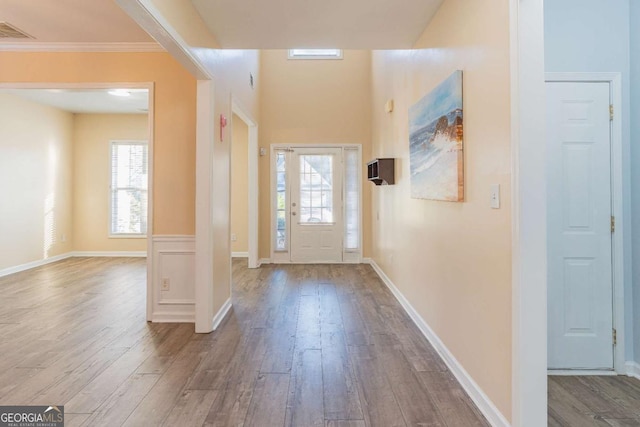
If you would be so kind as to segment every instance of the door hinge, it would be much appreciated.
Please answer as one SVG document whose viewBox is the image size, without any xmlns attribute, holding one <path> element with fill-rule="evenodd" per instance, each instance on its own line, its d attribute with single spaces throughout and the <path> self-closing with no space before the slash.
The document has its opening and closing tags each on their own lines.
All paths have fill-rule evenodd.
<svg viewBox="0 0 640 427">
<path fill-rule="evenodd" d="M 610 116 L 610 121 L 613 121 L 614 117 L 614 108 L 613 104 L 610 104 L 609 108 Z"/>
<path fill-rule="evenodd" d="M 613 345 L 616 346 L 617 344 L 617 331 L 614 327 L 613 332 Z"/>
<path fill-rule="evenodd" d="M 614 233 L 615 231 L 615 216 L 611 216 L 611 233 Z"/>
</svg>

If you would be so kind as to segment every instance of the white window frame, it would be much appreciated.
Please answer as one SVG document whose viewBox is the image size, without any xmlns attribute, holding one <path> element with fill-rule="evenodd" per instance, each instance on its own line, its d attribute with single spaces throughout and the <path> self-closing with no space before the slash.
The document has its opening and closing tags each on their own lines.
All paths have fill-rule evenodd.
<svg viewBox="0 0 640 427">
<path fill-rule="evenodd" d="M 363 254 L 363 185 L 362 144 L 355 144 L 271 144 L 270 149 L 270 203 L 271 263 L 291 263 L 290 242 L 291 228 L 290 219 L 290 204 L 288 198 L 285 207 L 286 227 L 285 250 L 276 249 L 277 235 L 276 231 L 277 218 L 276 209 L 277 203 L 276 180 L 277 176 L 276 165 L 276 153 L 284 150 L 287 167 L 290 163 L 290 154 L 294 148 L 338 148 L 342 150 L 342 171 L 344 176 L 346 169 L 346 162 L 344 162 L 344 150 L 357 150 L 358 164 L 359 212 L 358 218 L 359 222 L 359 237 L 358 248 L 344 249 L 344 243 L 345 239 L 343 238 L 343 263 L 361 263 Z M 341 191 L 344 222 L 343 227 L 343 237 L 346 232 L 346 207 L 345 198 L 346 180 L 343 178 Z M 291 183 L 290 170 L 286 168 L 285 181 L 287 195 L 290 199 Z"/>
<path fill-rule="evenodd" d="M 339 60 L 343 59 L 343 49 L 288 49 L 288 59 L 297 60 Z M 306 54 L 299 52 L 295 52 L 300 50 L 311 51 L 317 51 L 317 54 Z M 330 53 L 327 51 L 333 51 L 336 53 Z M 324 51 L 326 53 L 319 53 Z"/>
<path fill-rule="evenodd" d="M 148 140 L 111 140 L 109 143 L 109 149 L 108 153 L 109 159 L 109 165 L 108 208 L 108 221 L 107 225 L 108 229 L 108 238 L 113 239 L 145 239 L 148 237 L 149 229 L 149 221 L 147 217 L 147 233 L 113 233 L 111 225 L 112 221 L 112 195 L 113 191 L 112 182 L 113 165 L 112 160 L 113 160 L 112 153 L 114 145 L 147 145 L 147 171 L 149 175 L 150 153 L 150 146 Z M 149 191 L 150 193 L 149 182 L 147 185 L 147 216 L 149 213 Z"/>
</svg>

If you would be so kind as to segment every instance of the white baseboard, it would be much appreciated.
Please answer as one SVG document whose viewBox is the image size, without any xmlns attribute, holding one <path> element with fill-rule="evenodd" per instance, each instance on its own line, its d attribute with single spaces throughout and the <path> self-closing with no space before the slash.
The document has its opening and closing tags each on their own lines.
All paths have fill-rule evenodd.
<svg viewBox="0 0 640 427">
<path fill-rule="evenodd" d="M 369 258 L 364 258 L 363 262 L 369 263 L 396 298 L 423 334 L 436 350 L 467 393 L 487 419 L 492 426 L 501 427 L 506 427 L 510 426 L 509 422 L 479 386 L 456 359 L 440 339 L 413 307 L 409 302 L 374 260 Z"/>
<path fill-rule="evenodd" d="M 0 277 L 1 277 L 31 269 L 69 258 L 75 256 L 73 251 L 67 253 L 55 256 L 45 259 L 22 264 L 17 266 L 9 267 L 0 270 Z"/>
<path fill-rule="evenodd" d="M 639 363 L 632 361 L 628 361 L 626 362 L 627 374 L 628 376 L 640 379 L 640 363 Z"/>
<path fill-rule="evenodd" d="M 147 251 L 74 251 L 72 256 L 77 257 L 147 257 Z"/>
<path fill-rule="evenodd" d="M 220 324 L 224 319 L 228 313 L 232 306 L 231 298 L 228 298 L 219 310 L 215 315 L 212 320 L 212 330 L 216 330 Z"/>
<path fill-rule="evenodd" d="M 564 369 L 551 369 L 547 371 L 547 376 L 615 376 L 619 374 L 616 371 L 612 370 L 598 370 Z"/>
<path fill-rule="evenodd" d="M 174 313 L 170 312 L 155 312 L 152 316 L 151 321 L 154 323 L 195 323 L 195 314 L 191 313 L 184 313 L 178 312 Z"/>
<path fill-rule="evenodd" d="M 232 258 L 248 258 L 249 256 L 248 252 L 232 252 Z"/>
<path fill-rule="evenodd" d="M 269 258 L 260 258 L 258 261 L 258 267 L 260 267 L 262 265 L 271 264 L 271 259 Z"/>
</svg>

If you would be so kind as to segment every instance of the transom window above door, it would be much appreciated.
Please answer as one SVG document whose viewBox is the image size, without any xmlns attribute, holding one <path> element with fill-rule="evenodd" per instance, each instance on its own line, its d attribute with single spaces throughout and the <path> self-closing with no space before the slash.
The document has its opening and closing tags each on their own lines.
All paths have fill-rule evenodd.
<svg viewBox="0 0 640 427">
<path fill-rule="evenodd" d="M 341 49 L 290 49 L 288 55 L 288 59 L 343 59 L 343 54 Z"/>
</svg>

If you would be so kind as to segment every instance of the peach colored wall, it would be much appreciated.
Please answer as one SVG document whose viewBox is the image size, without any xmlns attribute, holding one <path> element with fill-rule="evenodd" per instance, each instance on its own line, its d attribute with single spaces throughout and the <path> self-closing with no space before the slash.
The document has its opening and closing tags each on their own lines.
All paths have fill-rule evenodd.
<svg viewBox="0 0 640 427">
<path fill-rule="evenodd" d="M 217 136 L 219 129 L 217 120 L 221 114 L 228 118 L 232 115 L 232 98 L 242 105 L 244 110 L 255 122 L 259 122 L 258 97 L 258 88 L 260 84 L 260 75 L 259 52 L 252 51 L 198 49 L 194 48 L 193 52 L 211 73 L 215 76 L 213 80 L 215 89 L 214 124 Z M 213 149 L 213 181 L 214 185 L 213 236 L 215 244 L 213 261 L 214 283 L 214 313 L 218 311 L 231 294 L 231 253 L 230 230 L 231 226 L 230 215 L 231 210 L 229 189 L 231 184 L 231 153 L 229 141 L 231 129 L 226 127 L 224 142 L 217 137 Z M 251 88 L 249 81 L 250 72 L 255 78 L 255 87 Z"/>
<path fill-rule="evenodd" d="M 232 136 L 231 140 L 232 148 L 232 164 L 231 169 L 232 173 L 231 184 L 231 233 L 235 235 L 237 240 L 231 242 L 233 252 L 248 252 L 248 138 L 248 127 L 237 115 L 233 114 L 232 119 Z"/>
<path fill-rule="evenodd" d="M 193 235 L 195 231 L 195 138 L 196 80 L 167 53 L 44 53 L 0 52 L 0 82 L 94 83 L 109 82 L 154 82 L 155 86 L 153 182 L 153 234 L 179 234 Z"/>
<path fill-rule="evenodd" d="M 190 1 L 144 0 L 158 10 L 163 19 L 186 43 L 190 53 L 213 78 L 215 95 L 213 120 L 216 134 L 219 132 L 218 119 L 221 114 L 230 119 L 232 112 L 232 99 L 242 106 L 244 111 L 257 123 L 259 122 L 258 89 L 260 82 L 259 52 L 255 50 L 234 50 L 212 49 L 217 43 L 216 38 L 207 29 Z M 212 217 L 214 246 L 212 259 L 214 312 L 215 314 L 230 296 L 231 275 L 230 210 L 231 153 L 228 140 L 219 141 L 217 137 L 213 147 L 212 177 L 214 201 Z M 255 78 L 255 88 L 249 85 L 249 76 L 251 72 Z M 226 128 L 226 134 L 230 133 L 230 129 Z"/>
<path fill-rule="evenodd" d="M 0 191 L 0 270 L 45 259 L 71 251 L 73 238 L 72 221 L 72 172 L 73 151 L 72 147 L 73 115 L 55 108 L 39 104 L 14 95 L 0 94 Z"/>
<path fill-rule="evenodd" d="M 363 164 L 371 158 L 371 53 L 367 51 L 346 50 L 342 60 L 288 60 L 286 50 L 267 50 L 261 52 L 261 124 L 258 144 L 268 150 L 271 144 L 362 144 Z M 270 213 L 270 170 L 269 155 L 259 158 L 260 225 L 259 250 L 261 258 L 270 258 L 271 240 Z M 371 208 L 371 185 L 363 178 L 363 236 L 364 256 L 369 256 L 371 240 L 371 217 L 366 214 Z"/>
<path fill-rule="evenodd" d="M 396 186 L 376 187 L 373 192 L 373 257 L 408 300 L 507 419 L 511 414 L 511 227 L 509 16 L 508 2 L 446 0 L 417 44 L 420 50 L 402 51 L 376 51 L 373 55 L 373 155 L 396 158 Z M 408 136 L 408 108 L 457 69 L 463 70 L 464 120 L 465 202 L 459 203 L 419 200 L 410 198 Z M 500 210 L 490 209 L 490 184 L 500 184 L 502 198 Z M 383 106 L 386 99 L 395 99 L 395 111 L 391 114 L 384 113 Z"/>
<path fill-rule="evenodd" d="M 147 251 L 147 242 L 145 238 L 128 239 L 122 238 L 109 238 L 110 141 L 119 140 L 129 140 L 148 141 L 148 116 L 144 114 L 74 114 L 74 206 L 73 213 L 74 251 Z"/>
</svg>

